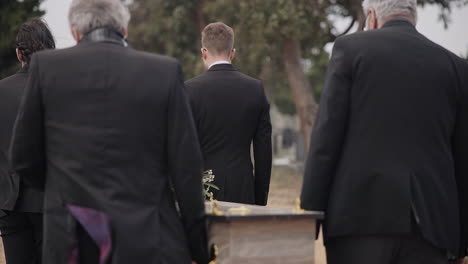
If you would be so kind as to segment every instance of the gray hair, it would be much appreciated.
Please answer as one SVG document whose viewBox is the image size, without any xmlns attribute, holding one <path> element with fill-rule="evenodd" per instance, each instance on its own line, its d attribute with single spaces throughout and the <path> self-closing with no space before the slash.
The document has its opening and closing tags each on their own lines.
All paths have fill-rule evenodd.
<svg viewBox="0 0 468 264">
<path fill-rule="evenodd" d="M 69 22 L 71 27 L 75 27 L 79 34 L 85 34 L 99 27 L 109 27 L 122 33 L 126 29 L 127 29 L 130 18 L 130 14 L 128 8 L 119 0 L 73 0 L 69 10 Z"/>
<path fill-rule="evenodd" d="M 377 19 L 381 21 L 392 16 L 397 15 L 404 15 L 412 17 L 416 22 L 417 18 L 417 0 L 364 0 L 363 3 L 364 13 L 367 13 L 370 8 L 374 9 L 376 13 Z"/>
</svg>

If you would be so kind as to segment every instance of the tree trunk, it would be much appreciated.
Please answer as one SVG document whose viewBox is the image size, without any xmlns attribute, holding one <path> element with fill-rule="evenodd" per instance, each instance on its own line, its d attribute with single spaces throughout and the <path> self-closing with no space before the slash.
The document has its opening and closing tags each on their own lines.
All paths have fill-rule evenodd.
<svg viewBox="0 0 468 264">
<path fill-rule="evenodd" d="M 196 12 L 195 22 L 198 28 L 200 33 L 202 32 L 204 28 L 207 24 L 207 19 L 206 15 L 203 11 L 203 8 L 206 4 L 206 0 L 200 0 L 197 7 Z"/>
<path fill-rule="evenodd" d="M 283 51 L 283 59 L 293 99 L 296 107 L 296 111 L 300 121 L 300 129 L 304 138 L 306 155 L 309 149 L 310 138 L 318 107 L 317 103 L 313 95 L 312 90 L 304 72 L 302 61 L 300 41 L 295 40 L 286 40 Z"/>
<path fill-rule="evenodd" d="M 366 21 L 366 15 L 364 12 L 362 5 L 362 0 L 352 0 L 351 5 L 351 9 L 354 14 L 353 17 L 357 20 L 359 24 L 359 29 L 357 30 L 361 31 L 364 29 Z"/>
</svg>

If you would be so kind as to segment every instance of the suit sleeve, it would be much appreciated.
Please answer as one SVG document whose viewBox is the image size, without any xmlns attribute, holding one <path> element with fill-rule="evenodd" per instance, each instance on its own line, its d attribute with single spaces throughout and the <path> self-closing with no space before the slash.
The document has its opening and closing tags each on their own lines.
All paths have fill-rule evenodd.
<svg viewBox="0 0 468 264">
<path fill-rule="evenodd" d="M 194 88 L 190 86 L 189 82 L 185 82 L 185 84 L 187 91 L 188 96 L 193 118 L 197 132 L 199 131 L 199 117 L 197 105 L 197 95 Z"/>
<path fill-rule="evenodd" d="M 346 132 L 349 108 L 349 99 L 351 86 L 350 67 L 346 64 L 345 55 L 345 50 L 339 38 L 335 43 L 328 69 L 324 90 L 321 97 L 320 105 L 318 114 L 311 137 L 309 154 L 306 162 L 306 166 L 301 196 L 302 208 L 309 210 L 326 211 L 331 184 L 334 176 L 336 166 L 341 154 L 342 146 Z"/>
<path fill-rule="evenodd" d="M 263 86 L 261 85 L 261 102 L 262 107 L 259 120 L 253 141 L 254 158 L 255 168 L 255 204 L 260 205 L 266 205 L 268 197 L 271 173 L 272 161 L 272 144 L 271 139 L 272 129 L 269 110 L 270 110 L 269 104 L 264 92 Z"/>
<path fill-rule="evenodd" d="M 44 139 L 44 129 L 43 120 L 44 112 L 42 100 L 42 94 L 39 83 L 38 56 L 33 56 L 29 72 L 29 77 L 25 88 L 14 127 L 12 139 L 9 152 L 10 160 L 13 171 L 19 175 L 21 181 L 25 186 L 43 190 L 45 182 L 45 162 Z"/>
<path fill-rule="evenodd" d="M 453 149 L 455 164 L 455 172 L 458 190 L 460 217 L 461 231 L 460 248 L 459 257 L 463 257 L 468 255 L 468 136 L 468 108 L 466 104 L 468 100 L 468 63 L 460 61 L 459 74 L 461 80 L 459 92 L 460 98 L 458 105 L 457 117 L 453 140 Z"/>
<path fill-rule="evenodd" d="M 186 232 L 193 260 L 200 264 L 204 264 L 208 262 L 207 236 L 206 231 L 204 201 L 202 191 L 202 157 L 192 116 L 183 80 L 183 76 L 180 65 L 178 65 L 175 83 L 171 89 L 168 104 L 168 154 L 169 172 L 171 176 L 171 180 L 179 206 L 183 224 Z"/>
</svg>

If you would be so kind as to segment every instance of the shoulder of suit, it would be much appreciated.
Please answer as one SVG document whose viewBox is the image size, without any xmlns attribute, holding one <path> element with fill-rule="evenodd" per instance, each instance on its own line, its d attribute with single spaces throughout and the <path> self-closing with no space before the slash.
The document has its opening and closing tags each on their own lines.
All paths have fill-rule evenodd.
<svg viewBox="0 0 468 264">
<path fill-rule="evenodd" d="M 62 57 L 66 55 L 71 56 L 75 54 L 79 56 L 85 46 L 76 45 L 72 47 L 62 49 L 50 50 L 45 50 L 38 52 L 33 55 L 41 58 L 54 57 Z M 135 56 L 140 57 L 145 59 L 157 61 L 172 64 L 177 64 L 178 60 L 174 58 L 167 56 L 152 53 L 136 50 L 132 48 L 127 48 L 126 50 L 130 56 Z"/>
<path fill-rule="evenodd" d="M 185 85 L 188 87 L 190 87 L 195 86 L 201 82 L 203 82 L 206 77 L 207 73 L 205 72 L 197 76 L 185 81 Z"/>
<path fill-rule="evenodd" d="M 369 48 L 371 45 L 375 45 L 376 41 L 379 41 L 387 35 L 389 31 L 381 30 L 362 31 L 338 37 L 335 41 L 335 46 L 348 51 L 350 50 L 355 51 Z M 420 42 L 427 46 L 427 45 L 431 46 L 436 49 L 447 53 L 451 56 L 457 56 L 441 46 L 427 38 L 423 35 L 416 31 L 416 35 Z M 348 54 L 354 54 L 357 52 L 351 52 Z"/>
<path fill-rule="evenodd" d="M 366 49 L 370 45 L 374 45 L 373 40 L 381 37 L 381 32 L 377 30 L 372 31 L 361 31 L 346 35 L 341 36 L 335 39 L 334 44 L 334 48 L 339 48 L 346 51 L 355 50 Z M 352 52 L 348 54 L 354 54 Z"/>
<path fill-rule="evenodd" d="M 261 80 L 254 78 L 248 75 L 241 72 L 239 72 L 241 76 L 245 78 L 248 81 L 255 82 L 253 83 L 261 84 L 262 82 Z"/>
<path fill-rule="evenodd" d="M 248 75 L 237 70 L 235 71 L 227 71 L 230 73 L 236 73 L 239 78 L 240 79 L 244 82 L 251 83 L 255 85 L 261 85 L 262 83 L 262 81 L 254 78 Z M 219 71 L 215 73 L 222 73 Z"/>
<path fill-rule="evenodd" d="M 352 43 L 358 41 L 359 41 L 370 38 L 376 37 L 376 35 L 377 31 L 361 31 L 353 33 L 337 37 L 335 41 L 335 43 Z"/>
<path fill-rule="evenodd" d="M 75 49 L 76 51 L 76 46 L 72 47 L 60 49 L 46 50 L 38 51 L 31 56 L 42 59 L 43 58 L 52 58 L 65 54 L 72 54 Z"/>
<path fill-rule="evenodd" d="M 157 62 L 169 64 L 176 64 L 174 65 L 180 64 L 178 60 L 172 57 L 167 56 L 163 55 L 146 52 L 132 49 L 128 50 L 132 53 L 135 53 L 135 55 L 140 56 L 143 58 Z"/>
<path fill-rule="evenodd" d="M 229 73 L 229 74 L 233 73 L 238 74 L 239 78 L 243 80 L 244 81 L 251 82 L 256 84 L 261 85 L 262 81 L 254 78 L 243 73 L 238 71 L 207 71 L 193 78 L 186 81 L 185 84 L 188 88 L 197 87 L 203 84 L 211 78 L 210 74 L 218 74 Z"/>
<path fill-rule="evenodd" d="M 13 83 L 15 83 L 19 81 L 24 79 L 25 80 L 27 79 L 27 75 L 26 74 L 16 73 L 14 74 L 9 76 L 5 78 L 0 80 L 0 89 L 2 89 L 4 87 L 8 87 Z"/>
<path fill-rule="evenodd" d="M 454 53 L 446 48 L 428 39 L 432 46 L 439 50 L 444 52 L 456 62 L 456 64 L 459 64 L 463 66 L 467 64 L 468 62 L 464 59 Z"/>
<path fill-rule="evenodd" d="M 180 62 L 176 59 L 172 57 L 157 54 L 131 49 L 128 51 L 132 54 L 128 56 L 137 56 L 139 60 L 149 67 L 157 68 L 170 75 L 179 73 L 177 71 L 182 71 L 182 67 Z"/>
<path fill-rule="evenodd" d="M 424 36 L 425 35 L 420 34 L 424 40 L 427 46 L 428 45 L 429 45 L 436 50 L 437 50 L 444 53 L 459 67 L 461 67 L 466 70 L 466 68 L 468 65 L 468 61 L 462 58 L 446 48 L 440 45 Z"/>
<path fill-rule="evenodd" d="M 62 49 L 46 50 L 44 50 L 40 51 L 33 54 L 32 57 L 33 64 L 41 63 L 41 67 L 46 66 L 54 66 L 59 62 L 62 60 L 67 60 L 67 63 L 70 59 L 70 56 L 74 56 L 73 55 L 76 51 L 76 46 L 72 47 Z"/>
<path fill-rule="evenodd" d="M 465 79 L 466 85 L 468 85 L 468 60 L 462 58 L 449 51 L 448 51 L 453 59 L 461 77 Z M 468 87 L 467 88 L 468 90 Z"/>
<path fill-rule="evenodd" d="M 41 65 L 54 65 L 59 64 L 65 60 L 69 61 L 70 58 L 82 56 L 82 52 L 85 47 L 78 45 L 73 47 L 62 49 L 41 51 L 34 54 L 33 57 L 37 57 L 36 60 L 38 60 Z M 172 70 L 176 71 L 178 66 L 180 64 L 177 59 L 170 57 L 136 50 L 131 48 L 127 48 L 125 53 L 128 58 L 133 58 L 137 61 L 145 64 L 151 67 L 151 65 L 157 66 L 160 65 L 164 65 L 164 68 L 170 71 Z"/>
</svg>

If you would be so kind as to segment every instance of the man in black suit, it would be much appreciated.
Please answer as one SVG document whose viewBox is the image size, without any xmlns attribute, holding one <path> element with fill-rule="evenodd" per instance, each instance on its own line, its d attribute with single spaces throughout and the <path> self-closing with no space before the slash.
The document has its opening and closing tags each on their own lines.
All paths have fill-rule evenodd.
<svg viewBox="0 0 468 264">
<path fill-rule="evenodd" d="M 201 49 L 203 61 L 208 71 L 201 75 L 186 82 L 192 109 L 204 160 L 204 170 L 212 169 L 215 176 L 214 184 L 219 187 L 219 191 L 214 190 L 214 198 L 224 201 L 262 205 L 267 205 L 272 160 L 271 137 L 271 126 L 269 112 L 269 105 L 261 81 L 252 78 L 237 71 L 231 64 L 235 54 L 233 29 L 224 24 L 219 22 L 207 25 L 202 32 Z M 251 153 L 251 146 L 253 142 L 254 160 L 256 165 L 252 166 Z"/>
<path fill-rule="evenodd" d="M 447 263 L 447 255 L 463 257 L 466 253 L 467 226 L 468 150 L 468 69 L 466 62 L 421 35 L 415 28 L 417 7 L 416 0 L 365 0 L 364 5 L 367 15 L 367 27 L 374 30 L 341 37 L 335 43 L 317 120 L 312 135 L 302 194 L 302 205 L 304 209 L 325 211 L 324 232 L 328 263 L 334 264 L 339 263 Z"/>
<path fill-rule="evenodd" d="M 44 243 L 43 262 L 49 264 L 78 263 L 110 263 L 117 264 L 140 263 L 192 263 L 204 264 L 208 262 L 202 191 L 202 158 L 179 63 L 174 59 L 133 50 L 126 45 L 125 37 L 130 16 L 126 7 L 118 0 L 73 0 L 69 13 L 69 20 L 77 46 L 66 49 L 34 54 L 30 68 L 30 75 L 15 127 L 10 153 L 13 168 L 24 182 L 36 186 L 42 186 L 45 181 Z"/>
<path fill-rule="evenodd" d="M 21 69 L 15 74 L 0 81 L 0 231 L 4 247 L 6 262 L 10 264 L 26 264 L 41 263 L 42 237 L 42 224 L 43 192 L 41 188 L 20 180 L 15 172 L 11 170 L 7 158 L 7 154 L 10 144 L 12 132 L 23 91 L 27 81 L 29 64 L 32 54 L 43 49 L 55 49 L 54 39 L 45 22 L 36 18 L 23 23 L 16 37 L 16 51 L 18 59 L 22 65 Z"/>
</svg>

